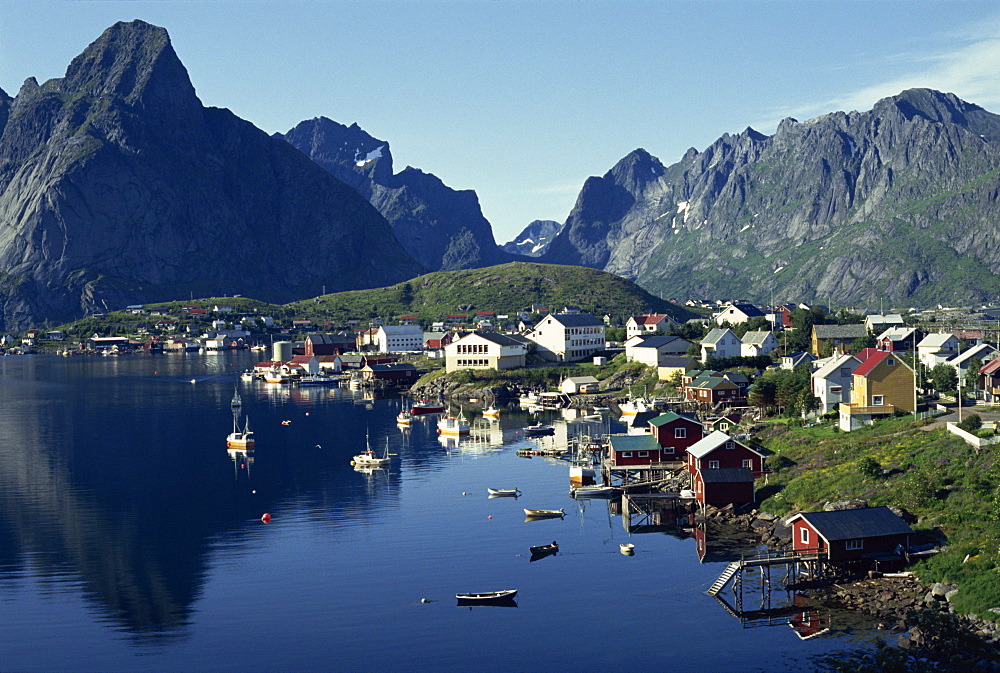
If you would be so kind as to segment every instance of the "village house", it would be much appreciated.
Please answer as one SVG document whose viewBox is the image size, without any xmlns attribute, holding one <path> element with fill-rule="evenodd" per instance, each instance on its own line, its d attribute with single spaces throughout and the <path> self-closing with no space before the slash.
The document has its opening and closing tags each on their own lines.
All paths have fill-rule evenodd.
<svg viewBox="0 0 1000 673">
<path fill-rule="evenodd" d="M 550 314 L 541 319 L 535 327 L 524 336 L 536 344 L 537 355 L 546 360 L 558 362 L 567 361 L 576 361 L 588 358 L 605 348 L 605 325 L 602 320 L 589 313 L 576 313 L 572 314 Z"/>
<path fill-rule="evenodd" d="M 794 327 L 792 315 L 797 309 L 796 305 L 789 304 L 779 305 L 774 307 L 772 314 L 775 318 L 772 322 L 776 330 L 781 329 L 789 329 Z"/>
<path fill-rule="evenodd" d="M 303 354 L 317 356 L 338 355 L 347 352 L 356 350 L 357 347 L 355 335 L 343 333 L 337 334 L 313 334 L 306 335 L 304 342 L 304 349 Z"/>
<path fill-rule="evenodd" d="M 884 331 L 876 337 L 877 347 L 881 350 L 896 352 L 903 351 L 913 351 L 918 343 L 924 338 L 924 334 L 919 330 L 915 328 L 905 327 L 892 327 Z"/>
<path fill-rule="evenodd" d="M 295 355 L 288 363 L 289 367 L 299 375 L 303 375 L 314 376 L 320 373 L 321 369 L 319 359 L 313 355 Z"/>
<path fill-rule="evenodd" d="M 716 431 L 709 434 L 687 449 L 688 457 L 687 470 L 693 476 L 699 471 L 705 469 L 738 468 L 748 468 L 756 479 L 765 473 L 765 461 L 768 454 L 762 450 L 751 447 L 723 432 Z"/>
<path fill-rule="evenodd" d="M 838 409 L 841 403 L 850 402 L 850 397 L 854 372 L 861 363 L 859 358 L 850 354 L 844 354 L 832 358 L 824 365 L 811 374 L 812 394 L 820 400 L 820 413 L 824 414 Z"/>
<path fill-rule="evenodd" d="M 839 427 L 841 431 L 851 431 L 873 423 L 877 420 L 901 413 L 911 413 L 915 411 L 916 396 L 914 371 L 894 353 L 866 348 L 859 356 L 862 361 L 853 372 L 850 402 L 842 403 L 838 407 L 840 416 Z"/>
<path fill-rule="evenodd" d="M 979 376 L 979 388 L 983 393 L 983 399 L 988 404 L 993 404 L 1000 403 L 1000 358 L 996 358 L 985 365 L 980 369 Z"/>
<path fill-rule="evenodd" d="M 745 394 L 738 385 L 724 376 L 719 375 L 715 372 L 705 372 L 684 386 L 684 398 L 689 401 L 701 402 L 713 406 L 720 404 L 735 405 L 745 400 Z"/>
<path fill-rule="evenodd" d="M 654 437 L 648 434 L 640 435 L 610 435 L 610 446 L 607 460 L 610 467 L 635 466 L 644 466 L 662 463 L 661 448 Z"/>
<path fill-rule="evenodd" d="M 566 394 L 591 393 L 595 393 L 599 392 L 599 382 L 594 376 L 582 376 L 580 377 L 568 377 L 563 380 L 560 385 L 560 391 Z"/>
<path fill-rule="evenodd" d="M 686 373 L 695 369 L 699 366 L 696 358 L 688 356 L 669 356 L 662 359 L 657 369 L 658 373 L 658 379 L 661 381 L 669 381 L 679 374 L 682 376 Z"/>
<path fill-rule="evenodd" d="M 423 350 L 423 332 L 419 325 L 404 325 L 386 326 L 378 326 L 374 334 L 373 343 L 376 351 L 388 353 L 393 352 L 418 352 Z"/>
<path fill-rule="evenodd" d="M 1000 351 L 990 344 L 984 343 L 968 348 L 947 361 L 947 364 L 955 368 L 960 385 L 965 387 L 970 362 L 977 360 L 984 364 L 993 360 L 1000 356 Z M 973 383 L 978 377 L 978 373 L 973 371 Z"/>
<path fill-rule="evenodd" d="M 708 419 L 706 422 L 707 427 L 712 431 L 719 431 L 729 434 L 738 427 L 742 417 L 737 413 L 730 413 L 716 418 Z"/>
<path fill-rule="evenodd" d="M 666 412 L 648 421 L 651 432 L 662 449 L 662 459 L 666 461 L 670 460 L 686 462 L 688 448 L 702 439 L 704 435 L 704 426 L 697 420 L 688 416 L 672 412 Z"/>
<path fill-rule="evenodd" d="M 626 358 L 630 361 L 639 362 L 651 367 L 659 367 L 666 358 L 686 355 L 688 348 L 692 345 L 690 341 L 676 336 L 635 336 L 628 339 L 625 343 Z"/>
<path fill-rule="evenodd" d="M 732 325 L 740 324 L 756 317 L 766 318 L 765 313 L 760 309 L 749 303 L 736 302 L 723 308 L 723 310 L 714 316 L 715 323 L 720 326 L 727 322 Z"/>
<path fill-rule="evenodd" d="M 961 345 L 960 339 L 949 333 L 936 333 L 927 335 L 917 345 L 917 352 L 919 360 L 928 370 L 939 364 L 945 363 L 959 353 Z"/>
<path fill-rule="evenodd" d="M 472 332 L 444 346 L 446 369 L 449 373 L 461 369 L 494 369 L 499 370 L 523 368 L 526 364 L 527 346 L 523 338 L 491 332 Z"/>
<path fill-rule="evenodd" d="M 626 336 L 631 337 L 639 335 L 648 335 L 657 331 L 665 333 L 671 329 L 676 323 L 668 314 L 649 314 L 648 315 L 630 316 L 626 323 Z"/>
<path fill-rule="evenodd" d="M 859 324 L 849 324 L 847 325 L 813 325 L 811 349 L 812 353 L 818 357 L 823 356 L 825 348 L 838 349 L 842 352 L 848 351 L 855 340 L 869 336 L 865 325 Z"/>
<path fill-rule="evenodd" d="M 741 341 L 732 330 L 727 328 L 723 329 L 713 329 L 701 340 L 701 358 L 703 362 L 710 357 L 723 358 L 736 357 L 740 356 L 741 350 Z"/>
<path fill-rule="evenodd" d="M 412 363 L 389 363 L 385 364 L 367 364 L 361 368 L 362 381 L 383 381 L 391 385 L 409 385 L 416 381 L 418 377 L 418 372 Z"/>
<path fill-rule="evenodd" d="M 901 314 L 871 314 L 866 316 L 865 320 L 863 324 L 867 332 L 873 334 L 880 334 L 890 328 L 906 326 L 903 317 Z"/>
<path fill-rule="evenodd" d="M 812 366 L 817 362 L 817 357 L 811 353 L 799 351 L 787 354 L 781 357 L 781 361 L 780 368 L 787 370 L 794 370 L 797 366 L 805 364 Z"/>
<path fill-rule="evenodd" d="M 749 468 L 725 468 L 713 469 L 705 468 L 695 473 L 693 477 L 693 488 L 696 500 L 703 505 L 711 505 L 717 507 L 724 507 L 729 505 L 740 506 L 754 502 L 755 498 L 754 476 Z"/>
<path fill-rule="evenodd" d="M 768 355 L 779 347 L 779 343 L 773 332 L 760 330 L 761 331 L 747 331 L 741 339 L 740 354 L 745 357 L 762 356 Z"/>
<path fill-rule="evenodd" d="M 798 553 L 824 553 L 830 562 L 881 561 L 901 561 L 908 547 L 912 529 L 886 506 L 856 509 L 798 513 L 787 522 L 792 530 L 793 549 Z"/>
</svg>

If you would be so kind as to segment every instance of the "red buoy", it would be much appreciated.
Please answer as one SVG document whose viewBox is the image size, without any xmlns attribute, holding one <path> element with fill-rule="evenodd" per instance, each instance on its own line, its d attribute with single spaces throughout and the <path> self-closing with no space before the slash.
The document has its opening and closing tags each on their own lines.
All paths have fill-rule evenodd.
<svg viewBox="0 0 1000 673">
<path fill-rule="evenodd" d="M 264 513 L 261 518 L 261 521 L 265 523 L 269 523 L 271 519 L 271 515 L 268 513 Z"/>
</svg>

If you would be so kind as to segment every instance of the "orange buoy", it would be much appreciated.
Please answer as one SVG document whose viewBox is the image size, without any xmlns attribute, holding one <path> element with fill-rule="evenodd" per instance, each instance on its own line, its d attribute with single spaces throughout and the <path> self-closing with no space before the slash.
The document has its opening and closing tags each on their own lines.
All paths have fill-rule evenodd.
<svg viewBox="0 0 1000 673">
<path fill-rule="evenodd" d="M 492 519 L 492 515 L 489 515 L 488 518 L 489 519 L 491 520 Z"/>
<path fill-rule="evenodd" d="M 268 513 L 264 513 L 261 518 L 261 521 L 265 523 L 269 523 L 271 519 L 271 515 Z"/>
</svg>

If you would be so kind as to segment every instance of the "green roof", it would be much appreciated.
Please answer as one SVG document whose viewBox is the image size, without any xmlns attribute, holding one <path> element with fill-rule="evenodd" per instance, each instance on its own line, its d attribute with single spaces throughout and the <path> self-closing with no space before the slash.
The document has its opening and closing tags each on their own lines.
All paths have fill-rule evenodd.
<svg viewBox="0 0 1000 673">
<path fill-rule="evenodd" d="M 655 437 L 651 435 L 612 435 L 610 438 L 612 449 L 616 451 L 658 450 L 660 446 Z"/>
<path fill-rule="evenodd" d="M 667 412 L 649 421 L 649 424 L 653 426 L 658 427 L 678 419 L 682 419 L 693 422 L 699 422 L 689 417 L 678 414 L 675 412 Z"/>
</svg>

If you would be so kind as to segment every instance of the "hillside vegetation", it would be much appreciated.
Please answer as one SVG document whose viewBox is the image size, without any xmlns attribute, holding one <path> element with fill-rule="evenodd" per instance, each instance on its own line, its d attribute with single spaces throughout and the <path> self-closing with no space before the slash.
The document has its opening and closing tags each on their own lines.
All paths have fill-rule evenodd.
<svg viewBox="0 0 1000 673">
<path fill-rule="evenodd" d="M 774 514 L 821 509 L 825 502 L 856 498 L 864 500 L 870 505 L 900 505 L 919 519 L 912 527 L 926 537 L 944 539 L 943 552 L 917 564 L 915 569 L 923 581 L 958 583 L 961 589 L 953 604 L 959 612 L 981 614 L 1000 605 L 1000 466 L 996 446 L 979 452 L 942 428 L 929 430 L 908 418 L 891 419 L 851 433 L 840 433 L 830 426 L 796 428 L 778 424 L 758 435 L 764 446 L 776 453 L 768 461 L 774 471 L 759 495 L 768 496 L 761 508 Z"/>
</svg>

